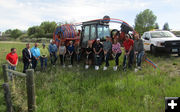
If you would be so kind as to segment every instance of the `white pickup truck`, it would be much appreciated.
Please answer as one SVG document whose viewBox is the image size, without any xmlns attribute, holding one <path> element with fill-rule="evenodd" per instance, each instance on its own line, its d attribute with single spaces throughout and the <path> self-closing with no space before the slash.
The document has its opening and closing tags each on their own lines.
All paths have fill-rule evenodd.
<svg viewBox="0 0 180 112">
<path fill-rule="evenodd" d="M 155 55 L 157 55 L 157 53 L 163 51 L 161 52 L 165 52 L 173 54 L 178 54 L 180 57 L 180 38 L 176 37 L 175 35 L 168 31 L 148 31 L 143 34 L 142 39 L 144 43 L 144 48 L 146 51 L 150 51 Z"/>
</svg>

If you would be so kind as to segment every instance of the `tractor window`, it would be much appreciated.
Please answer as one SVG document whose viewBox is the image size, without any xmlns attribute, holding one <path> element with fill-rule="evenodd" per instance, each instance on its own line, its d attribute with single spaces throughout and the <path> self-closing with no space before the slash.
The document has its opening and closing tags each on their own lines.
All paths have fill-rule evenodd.
<svg viewBox="0 0 180 112">
<path fill-rule="evenodd" d="M 96 39 L 96 26 L 95 25 L 91 25 L 91 33 L 90 40 L 92 40 Z"/>
<path fill-rule="evenodd" d="M 104 35 L 105 37 L 108 36 L 110 37 L 110 31 L 108 26 L 104 26 Z"/>
<path fill-rule="evenodd" d="M 85 26 L 84 35 L 83 41 L 85 41 L 85 42 L 89 40 L 89 34 L 90 26 Z"/>
<path fill-rule="evenodd" d="M 102 25 L 98 25 L 98 38 L 103 39 L 107 38 L 106 37 L 106 36 L 110 36 L 110 34 L 109 27 L 107 26 Z"/>
</svg>

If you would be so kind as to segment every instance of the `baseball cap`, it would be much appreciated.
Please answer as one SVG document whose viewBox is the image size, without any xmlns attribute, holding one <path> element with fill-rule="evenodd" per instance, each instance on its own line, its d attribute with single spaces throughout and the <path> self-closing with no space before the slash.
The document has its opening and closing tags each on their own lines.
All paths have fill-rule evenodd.
<svg viewBox="0 0 180 112">
<path fill-rule="evenodd" d="M 96 40 L 100 40 L 98 37 Z"/>
<path fill-rule="evenodd" d="M 45 46 L 45 43 L 44 43 L 41 45 Z"/>
<path fill-rule="evenodd" d="M 54 41 L 51 39 L 50 42 L 51 43 Z"/>
</svg>

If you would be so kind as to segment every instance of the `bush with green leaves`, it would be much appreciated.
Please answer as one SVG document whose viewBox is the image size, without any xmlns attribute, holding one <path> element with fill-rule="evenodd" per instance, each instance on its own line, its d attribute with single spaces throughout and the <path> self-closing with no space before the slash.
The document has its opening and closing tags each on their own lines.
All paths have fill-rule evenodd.
<svg viewBox="0 0 180 112">
<path fill-rule="evenodd" d="M 17 29 L 13 29 L 15 30 L 12 30 L 10 35 L 11 35 L 12 38 L 17 38 L 23 34 L 21 30 Z"/>
</svg>

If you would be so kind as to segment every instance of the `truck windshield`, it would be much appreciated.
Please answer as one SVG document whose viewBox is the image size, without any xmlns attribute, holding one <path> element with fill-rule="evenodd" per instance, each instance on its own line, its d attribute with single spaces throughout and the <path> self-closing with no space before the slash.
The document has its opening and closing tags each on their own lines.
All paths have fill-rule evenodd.
<svg viewBox="0 0 180 112">
<path fill-rule="evenodd" d="M 109 26 L 102 25 L 98 25 L 98 29 L 97 27 L 98 33 L 98 38 L 103 39 L 103 40 L 107 38 L 105 37 L 108 36 L 110 37 L 110 33 Z"/>
<path fill-rule="evenodd" d="M 175 36 L 171 33 L 167 31 L 168 32 L 164 31 L 166 32 L 152 32 L 150 33 L 152 38 L 168 38 L 173 37 Z"/>
</svg>

